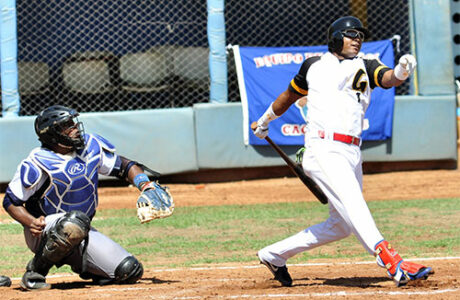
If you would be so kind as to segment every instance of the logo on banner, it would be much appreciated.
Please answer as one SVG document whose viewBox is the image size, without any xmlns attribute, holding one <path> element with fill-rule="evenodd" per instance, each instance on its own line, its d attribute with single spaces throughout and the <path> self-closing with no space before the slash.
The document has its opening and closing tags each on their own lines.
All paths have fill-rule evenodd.
<svg viewBox="0 0 460 300">
<path fill-rule="evenodd" d="M 324 52 L 308 52 L 304 53 L 277 53 L 263 56 L 259 57 L 254 57 L 254 61 L 256 68 L 267 67 L 271 67 L 279 65 L 288 65 L 293 63 L 298 64 L 302 64 L 304 60 L 310 57 L 316 56 L 320 56 L 324 54 Z"/>
<path fill-rule="evenodd" d="M 306 52 L 304 53 L 277 53 L 256 57 L 253 58 L 256 68 L 267 67 L 271 67 L 281 65 L 288 65 L 293 63 L 298 65 L 303 63 L 303 61 L 311 57 L 316 56 L 321 56 L 326 52 Z M 366 53 L 360 52 L 357 56 L 366 59 L 376 59 L 380 60 L 380 53 Z"/>
<path fill-rule="evenodd" d="M 305 134 L 306 129 L 306 125 L 305 123 L 301 124 L 288 124 L 286 123 L 281 126 L 281 131 L 284 136 L 301 136 Z M 307 96 L 306 96 L 299 98 L 294 104 L 297 109 L 298 110 L 301 117 L 299 120 L 301 119 L 305 121 L 306 123 L 307 105 L 306 107 L 307 100 Z"/>
</svg>

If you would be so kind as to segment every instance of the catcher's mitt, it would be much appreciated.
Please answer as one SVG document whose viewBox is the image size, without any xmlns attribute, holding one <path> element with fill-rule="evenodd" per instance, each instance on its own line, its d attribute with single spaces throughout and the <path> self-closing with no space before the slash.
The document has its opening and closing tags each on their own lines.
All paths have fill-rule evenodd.
<svg viewBox="0 0 460 300">
<path fill-rule="evenodd" d="M 167 187 L 163 187 L 158 183 L 153 181 L 146 184 L 143 187 L 142 191 L 137 201 L 137 216 L 141 223 L 145 223 L 155 219 L 168 217 L 173 214 L 174 208 L 174 202 L 172 197 Z"/>
</svg>

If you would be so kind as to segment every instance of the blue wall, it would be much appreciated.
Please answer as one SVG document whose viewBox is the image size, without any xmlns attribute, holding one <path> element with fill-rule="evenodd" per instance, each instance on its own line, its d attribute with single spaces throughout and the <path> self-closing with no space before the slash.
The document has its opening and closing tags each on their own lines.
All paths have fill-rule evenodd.
<svg viewBox="0 0 460 300">
<path fill-rule="evenodd" d="M 226 104 L 197 104 L 190 108 L 168 109 L 105 113 L 83 113 L 80 119 L 84 122 L 86 131 L 100 134 L 116 145 L 119 154 L 139 161 L 165 175 L 207 169 L 255 167 L 262 166 L 284 166 L 284 161 L 268 146 L 245 146 L 243 140 L 243 131 L 242 108 L 240 102 Z M 394 118 L 393 139 L 383 142 L 363 142 L 363 155 L 366 162 L 376 161 L 457 160 L 456 99 L 452 96 L 411 97 L 403 96 L 396 98 Z M 0 119 L 0 182 L 8 182 L 14 174 L 17 165 L 29 152 L 34 147 L 39 145 L 33 129 L 34 117 L 21 117 L 13 119 Z M 296 150 L 300 147 L 288 146 L 282 148 L 294 159 Z"/>
<path fill-rule="evenodd" d="M 454 73 L 452 43 L 450 6 L 449 1 L 417 0 L 412 0 L 413 16 L 412 20 L 413 48 L 412 52 L 416 55 L 418 63 L 417 72 L 415 75 L 417 91 L 420 95 L 441 95 L 454 94 L 455 90 L 454 81 Z"/>
<path fill-rule="evenodd" d="M 194 113 L 192 108 L 178 108 L 176 109 L 163 109 L 139 111 L 104 113 L 83 113 L 79 119 L 84 123 L 85 131 L 102 135 L 112 142 L 116 147 L 119 154 L 133 159 L 143 163 L 147 166 L 162 173 L 171 174 L 198 169 L 194 129 Z M 33 127 L 34 117 L 22 117 L 18 118 L 0 119 L 0 182 L 9 182 L 13 175 L 19 162 L 28 155 L 31 149 L 40 145 L 35 134 Z"/>
</svg>

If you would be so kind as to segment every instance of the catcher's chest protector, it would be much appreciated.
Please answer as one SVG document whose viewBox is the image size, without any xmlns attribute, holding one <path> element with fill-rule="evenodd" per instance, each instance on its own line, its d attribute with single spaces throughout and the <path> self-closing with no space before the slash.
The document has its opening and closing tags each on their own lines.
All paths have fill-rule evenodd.
<svg viewBox="0 0 460 300">
<path fill-rule="evenodd" d="M 75 210 L 81 211 L 90 216 L 94 215 L 98 200 L 97 194 L 98 174 L 98 169 L 100 165 L 102 148 L 99 141 L 95 138 L 91 137 L 88 141 L 86 146 L 81 155 L 73 157 L 60 155 L 45 149 L 41 149 L 34 154 L 32 161 L 41 169 L 49 175 L 50 181 L 50 185 L 46 191 L 40 203 L 42 211 L 47 215 L 61 212 Z"/>
</svg>

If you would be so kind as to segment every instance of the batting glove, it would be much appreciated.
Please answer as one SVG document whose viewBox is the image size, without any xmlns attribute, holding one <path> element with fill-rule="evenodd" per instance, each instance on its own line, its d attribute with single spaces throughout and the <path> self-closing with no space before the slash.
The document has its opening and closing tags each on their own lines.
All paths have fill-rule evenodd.
<svg viewBox="0 0 460 300">
<path fill-rule="evenodd" d="M 265 126 L 257 125 L 256 129 L 253 131 L 256 136 L 261 139 L 265 139 L 266 136 L 267 138 L 268 132 L 268 126 Z"/>
<path fill-rule="evenodd" d="M 395 77 L 400 80 L 405 80 L 413 73 L 415 69 L 417 64 L 416 60 L 414 56 L 410 54 L 404 54 L 399 60 L 399 61 L 398 65 L 394 68 Z"/>
</svg>

